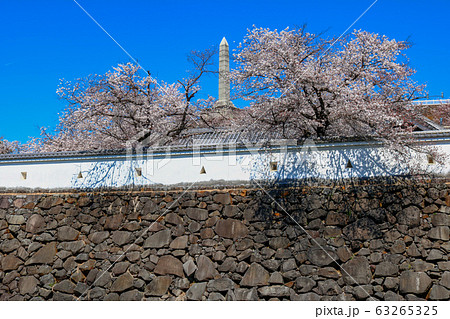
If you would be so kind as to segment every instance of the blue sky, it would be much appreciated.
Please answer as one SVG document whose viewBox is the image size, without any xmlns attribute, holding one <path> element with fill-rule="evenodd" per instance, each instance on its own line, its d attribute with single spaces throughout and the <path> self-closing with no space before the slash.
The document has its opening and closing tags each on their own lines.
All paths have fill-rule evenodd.
<svg viewBox="0 0 450 319">
<path fill-rule="evenodd" d="M 212 1 L 151 1 L 77 0 L 124 48 L 158 79 L 173 82 L 183 77 L 187 68 L 186 54 L 191 50 L 199 50 L 218 45 L 222 37 L 226 36 L 232 51 L 243 38 L 247 29 L 253 26 L 282 29 L 307 24 L 309 32 L 324 32 L 328 35 L 341 35 L 375 0 L 331 1 L 244 0 Z M 0 110 L 0 135 L 9 140 L 27 141 L 29 136 L 39 136 L 39 126 L 54 127 L 57 121 L 58 113 L 66 106 L 55 94 L 60 77 L 69 80 L 95 73 L 100 75 L 119 63 L 132 61 L 72 0 L 18 0 L 12 1 L 0 0 Z M 443 92 L 445 97 L 450 97 L 450 57 L 449 24 L 450 1 L 379 0 L 353 27 L 383 34 L 398 40 L 410 39 L 415 45 L 407 51 L 411 65 L 418 71 L 414 78 L 421 83 L 427 83 L 430 96 L 439 95 Z M 204 94 L 217 95 L 217 78 L 211 77 L 204 81 Z"/>
</svg>

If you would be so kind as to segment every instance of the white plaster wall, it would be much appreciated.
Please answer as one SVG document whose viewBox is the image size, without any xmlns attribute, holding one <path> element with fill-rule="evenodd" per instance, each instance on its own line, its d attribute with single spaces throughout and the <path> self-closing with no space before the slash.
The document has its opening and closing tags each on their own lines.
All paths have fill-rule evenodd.
<svg viewBox="0 0 450 319">
<path fill-rule="evenodd" d="M 83 159 L 67 161 L 55 159 L 38 163 L 19 163 L 13 164 L 6 162 L 0 163 L 0 187 L 9 188 L 43 188 L 47 189 L 66 188 L 88 188 L 162 184 L 171 185 L 182 183 L 188 184 L 213 181 L 250 181 L 270 178 L 281 181 L 288 179 L 315 178 L 332 179 L 355 177 L 366 177 L 400 175 L 409 173 L 405 163 L 399 163 L 389 151 L 376 147 L 340 145 L 336 145 L 325 148 L 306 148 L 301 150 L 297 149 L 285 152 L 249 152 L 233 154 L 218 152 L 216 154 L 204 153 L 199 156 L 190 154 L 174 157 L 155 157 L 132 159 L 121 155 L 107 159 Z M 434 173 L 443 175 L 450 174 L 450 166 L 448 162 L 442 166 L 437 164 L 429 165 L 424 154 L 415 157 L 420 167 Z M 444 153 L 450 155 L 450 142 L 439 146 Z M 270 171 L 270 161 L 278 162 L 278 171 Z M 142 176 L 137 176 L 135 168 L 142 169 Z M 345 168 L 349 159 L 354 168 Z M 27 172 L 27 179 L 23 179 L 21 172 Z M 206 169 L 206 174 L 199 174 L 202 167 Z M 84 177 L 78 179 L 80 171 Z"/>
</svg>

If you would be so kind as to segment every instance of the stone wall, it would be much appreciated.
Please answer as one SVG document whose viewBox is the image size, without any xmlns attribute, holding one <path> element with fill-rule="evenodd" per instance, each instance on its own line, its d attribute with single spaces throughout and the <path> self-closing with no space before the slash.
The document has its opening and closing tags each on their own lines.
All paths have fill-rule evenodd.
<svg viewBox="0 0 450 319">
<path fill-rule="evenodd" d="M 197 300 L 371 300 L 448 300 L 450 291 L 449 232 L 450 197 L 448 184 L 440 182 L 416 185 L 359 185 L 271 189 L 270 194 L 260 189 L 181 190 L 161 191 L 38 194 L 30 193 L 0 194 L 0 300 Z"/>
</svg>

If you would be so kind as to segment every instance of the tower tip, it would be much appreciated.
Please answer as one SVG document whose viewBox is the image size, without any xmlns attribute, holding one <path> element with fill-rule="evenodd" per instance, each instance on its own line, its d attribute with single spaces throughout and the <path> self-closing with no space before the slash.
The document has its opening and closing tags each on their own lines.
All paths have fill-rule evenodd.
<svg viewBox="0 0 450 319">
<path fill-rule="evenodd" d="M 228 47 L 228 43 L 225 37 L 224 36 L 220 44 L 221 45 L 227 45 Z"/>
</svg>

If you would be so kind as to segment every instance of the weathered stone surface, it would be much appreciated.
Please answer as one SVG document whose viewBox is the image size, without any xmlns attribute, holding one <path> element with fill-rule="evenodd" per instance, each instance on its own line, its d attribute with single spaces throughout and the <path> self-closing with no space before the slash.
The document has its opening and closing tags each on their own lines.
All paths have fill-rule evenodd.
<svg viewBox="0 0 450 319">
<path fill-rule="evenodd" d="M 167 293 L 167 291 L 169 287 L 172 282 L 172 280 L 170 276 L 160 276 L 153 279 L 150 284 L 147 285 L 146 289 L 146 293 L 151 296 L 161 296 Z"/>
<path fill-rule="evenodd" d="M 448 271 L 446 271 L 442 276 L 440 283 L 443 286 L 449 289 L 450 289 L 450 272 Z"/>
<path fill-rule="evenodd" d="M 143 247 L 146 248 L 159 248 L 164 247 L 168 245 L 171 239 L 171 233 L 170 229 L 166 229 L 158 232 L 150 236 L 146 239 Z"/>
<path fill-rule="evenodd" d="M 327 280 L 318 282 L 318 288 L 319 294 L 323 296 L 326 295 L 337 295 L 343 292 L 339 285 L 335 281 L 331 279 L 327 279 Z"/>
<path fill-rule="evenodd" d="M 49 197 L 44 197 L 44 198 L 38 205 L 39 208 L 45 209 L 49 209 L 52 207 L 63 204 L 64 202 L 64 200 L 63 199 L 58 197 L 48 196 Z"/>
<path fill-rule="evenodd" d="M 25 265 L 42 264 L 48 264 L 52 263 L 57 251 L 56 248 L 56 242 L 51 242 L 38 250 L 31 258 L 26 261 Z"/>
<path fill-rule="evenodd" d="M 115 215 L 106 217 L 104 228 L 106 230 L 115 230 L 119 229 L 120 225 L 121 225 L 124 218 L 125 217 L 121 214 L 117 214 Z"/>
<path fill-rule="evenodd" d="M 217 203 L 219 203 L 225 205 L 229 205 L 231 202 L 231 198 L 230 194 L 226 193 L 224 194 L 217 194 L 213 196 L 213 200 Z"/>
<path fill-rule="evenodd" d="M 266 286 L 258 289 L 259 294 L 264 297 L 285 297 L 290 296 L 291 289 L 285 286 Z"/>
<path fill-rule="evenodd" d="M 23 215 L 7 215 L 6 217 L 6 221 L 11 225 L 21 225 L 25 223 L 25 219 Z"/>
<path fill-rule="evenodd" d="M 27 294 L 33 294 L 35 291 L 38 283 L 39 283 L 37 279 L 35 277 L 31 276 L 20 277 L 18 286 L 19 288 L 20 294 L 24 295 Z"/>
<path fill-rule="evenodd" d="M 187 247 L 188 237 L 189 236 L 183 236 L 175 238 L 172 242 L 171 242 L 169 247 L 172 249 L 184 249 Z"/>
<path fill-rule="evenodd" d="M 174 225 L 178 225 L 183 224 L 183 218 L 178 215 L 179 214 L 173 213 L 168 213 L 164 218 L 166 222 Z"/>
<path fill-rule="evenodd" d="M 211 279 L 212 279 L 219 274 L 215 267 L 214 263 L 207 257 L 203 255 L 202 255 L 197 258 L 197 266 L 198 268 L 195 273 L 195 278 L 200 281 Z"/>
<path fill-rule="evenodd" d="M 409 225 L 407 226 L 413 227 L 420 226 L 420 221 L 421 213 L 419 209 L 415 206 L 411 206 L 404 209 L 396 216 L 397 218 L 397 222 L 400 224 Z"/>
<path fill-rule="evenodd" d="M 307 253 L 307 257 L 309 261 L 313 264 L 321 267 L 329 265 L 339 258 L 333 248 L 326 246 L 322 246 L 320 247 L 316 246 L 310 248 Z"/>
<path fill-rule="evenodd" d="M 431 216 L 431 221 L 433 226 L 449 226 L 449 215 L 441 213 L 436 213 Z"/>
<path fill-rule="evenodd" d="M 439 226 L 432 228 L 428 233 L 429 238 L 440 240 L 448 241 L 450 232 L 449 230 L 450 228 L 447 226 Z"/>
<path fill-rule="evenodd" d="M 131 242 L 132 237 L 132 233 L 127 231 L 114 231 L 111 236 L 114 243 L 120 246 L 122 246 Z"/>
<path fill-rule="evenodd" d="M 399 288 L 401 293 L 423 294 L 428 291 L 431 286 L 432 282 L 430 277 L 426 273 L 422 272 L 405 271 L 401 273 L 399 280 Z"/>
<path fill-rule="evenodd" d="M 194 262 L 193 260 L 189 259 L 183 265 L 183 269 L 187 276 L 189 276 L 194 273 L 197 269 L 197 267 Z"/>
<path fill-rule="evenodd" d="M 234 288 L 235 286 L 234 282 L 231 279 L 227 278 L 218 278 L 220 279 L 211 280 L 208 282 L 207 287 L 208 291 L 219 291 L 219 292 L 223 291 L 227 291 Z"/>
<path fill-rule="evenodd" d="M 308 293 L 296 295 L 294 294 L 291 294 L 291 300 L 296 301 L 318 301 L 320 300 L 320 296 L 317 294 L 313 292 L 310 292 Z"/>
<path fill-rule="evenodd" d="M 60 245 L 63 250 L 66 250 L 71 252 L 74 254 L 79 253 L 85 246 L 85 242 L 81 240 L 77 240 L 79 241 L 65 242 L 61 243 Z"/>
<path fill-rule="evenodd" d="M 140 301 L 143 299 L 144 295 L 143 293 L 136 289 L 133 289 L 133 290 L 125 292 L 120 295 L 120 301 Z"/>
<path fill-rule="evenodd" d="M 69 294 L 73 294 L 75 289 L 76 285 L 69 280 L 64 280 L 54 285 L 53 290 Z"/>
<path fill-rule="evenodd" d="M 9 253 L 13 251 L 18 249 L 20 247 L 20 243 L 18 239 L 14 238 L 15 239 L 6 240 L 2 240 L 0 244 L 0 251 L 2 251 L 4 253 Z"/>
<path fill-rule="evenodd" d="M 350 260 L 343 265 L 343 270 L 342 272 L 345 283 L 351 285 L 360 284 L 358 285 L 364 284 L 368 284 L 371 280 L 372 275 L 370 270 L 369 263 L 365 257 L 358 256 Z"/>
<path fill-rule="evenodd" d="M 222 237 L 234 239 L 241 238 L 245 237 L 248 233 L 248 229 L 241 221 L 234 219 L 227 219 L 223 220 L 223 219 L 217 222 L 215 227 L 215 231 L 218 235 Z"/>
<path fill-rule="evenodd" d="M 362 217 L 364 218 L 359 219 L 351 224 L 343 228 L 343 234 L 347 237 L 349 241 L 359 240 L 364 241 L 381 237 L 381 232 L 378 225 L 371 219 L 366 217 Z"/>
<path fill-rule="evenodd" d="M 60 241 L 72 241 L 77 239 L 79 235 L 79 232 L 73 228 L 68 226 L 62 226 L 62 227 L 58 229 L 57 235 L 57 239 Z"/>
<path fill-rule="evenodd" d="M 95 232 L 89 235 L 88 238 L 89 240 L 95 244 L 98 244 L 104 242 L 109 236 L 109 232 L 107 231 L 98 231 L 100 232 Z"/>
<path fill-rule="evenodd" d="M 26 225 L 26 231 L 32 233 L 38 233 L 44 230 L 46 225 L 44 218 L 40 215 L 38 214 L 34 214 L 28 218 Z"/>
<path fill-rule="evenodd" d="M 251 287 L 262 286 L 267 285 L 269 280 L 270 276 L 267 270 L 264 269 L 261 265 L 256 263 L 252 263 L 241 280 L 240 285 L 244 287 Z"/>
<path fill-rule="evenodd" d="M 206 220 L 208 217 L 208 212 L 206 209 L 194 208 L 189 207 L 189 208 L 186 209 L 186 213 L 188 217 L 194 220 L 201 221 Z"/>
<path fill-rule="evenodd" d="M 195 283 L 190 287 L 186 293 L 186 296 L 188 300 L 193 300 L 198 301 L 202 300 L 202 297 L 206 290 L 207 284 L 206 282 L 201 282 L 203 283 Z"/>
<path fill-rule="evenodd" d="M 429 298 L 431 300 L 448 300 L 450 295 L 448 289 L 445 288 L 445 287 L 438 285 L 433 285 L 431 289 L 431 290 Z"/>
<path fill-rule="evenodd" d="M 1 259 L 1 270 L 4 271 L 16 270 L 23 262 L 18 258 L 12 255 L 7 255 Z"/>
<path fill-rule="evenodd" d="M 287 248 L 289 246 L 290 242 L 288 238 L 284 237 L 276 237 L 269 240 L 269 246 L 273 249 L 283 248 Z"/>
<path fill-rule="evenodd" d="M 382 262 L 376 266 L 375 274 L 373 274 L 377 277 L 381 277 L 396 276 L 398 273 L 398 266 L 390 262 Z"/>
<path fill-rule="evenodd" d="M 128 272 L 126 272 L 118 277 L 113 283 L 110 290 L 113 292 L 121 292 L 126 290 L 132 287 L 133 285 L 133 276 Z"/>
<path fill-rule="evenodd" d="M 184 277 L 183 268 L 183 266 L 180 260 L 170 255 L 166 255 L 168 256 L 163 256 L 159 259 L 155 269 L 154 272 L 161 275 L 172 274 L 180 277 Z"/>
<path fill-rule="evenodd" d="M 313 279 L 306 277 L 298 277 L 295 281 L 295 285 L 297 292 L 302 293 L 308 292 L 312 290 L 312 289 L 316 284 L 316 283 Z"/>
</svg>

